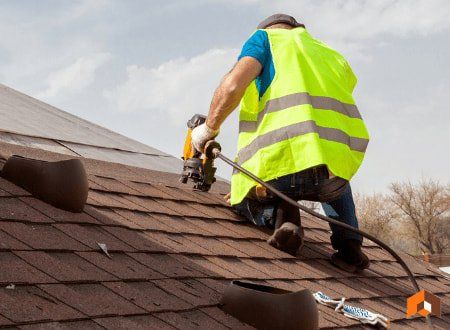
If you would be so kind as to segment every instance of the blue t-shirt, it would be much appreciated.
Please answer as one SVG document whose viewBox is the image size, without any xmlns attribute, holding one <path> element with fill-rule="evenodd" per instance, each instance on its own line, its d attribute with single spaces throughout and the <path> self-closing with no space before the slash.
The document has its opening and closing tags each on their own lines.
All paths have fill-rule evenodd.
<svg viewBox="0 0 450 330">
<path fill-rule="evenodd" d="M 245 43 L 238 58 L 239 61 L 242 57 L 249 56 L 259 61 L 262 66 L 262 70 L 260 74 L 256 79 L 256 85 L 259 92 L 260 99 L 270 85 L 275 75 L 275 69 L 270 48 L 269 40 L 267 33 L 263 30 L 257 30 Z"/>
</svg>

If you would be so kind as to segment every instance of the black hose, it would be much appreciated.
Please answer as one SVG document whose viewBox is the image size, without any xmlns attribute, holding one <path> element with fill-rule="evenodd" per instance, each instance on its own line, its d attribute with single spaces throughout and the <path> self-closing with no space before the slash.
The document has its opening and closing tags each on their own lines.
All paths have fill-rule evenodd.
<svg viewBox="0 0 450 330">
<path fill-rule="evenodd" d="M 314 211 L 300 204 L 265 182 L 252 173 L 231 160 L 222 154 L 220 150 L 216 148 L 212 152 L 215 156 L 231 166 L 235 169 L 243 173 L 264 187 L 283 200 L 290 204 L 311 215 L 327 222 L 346 229 L 347 230 L 357 233 L 375 243 L 391 254 L 394 258 L 403 268 L 408 276 L 416 291 L 419 292 L 420 288 L 413 274 L 407 265 L 397 253 L 387 245 L 377 238 L 365 232 L 331 218 Z M 428 326 L 432 329 L 431 317 L 427 316 L 427 320 Z"/>
</svg>

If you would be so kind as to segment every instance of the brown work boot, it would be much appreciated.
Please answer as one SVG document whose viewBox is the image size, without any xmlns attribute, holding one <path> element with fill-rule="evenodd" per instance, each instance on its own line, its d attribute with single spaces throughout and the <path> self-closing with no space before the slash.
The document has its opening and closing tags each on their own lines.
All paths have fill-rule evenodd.
<svg viewBox="0 0 450 330">
<path fill-rule="evenodd" d="M 348 239 L 343 241 L 341 246 L 338 250 L 338 252 L 334 253 L 331 258 L 331 261 L 335 266 L 348 272 L 354 273 L 359 272 L 369 267 L 370 263 L 369 258 L 365 255 L 361 249 L 361 241 L 352 239 Z"/>
<path fill-rule="evenodd" d="M 275 230 L 271 237 L 267 241 L 271 246 L 295 256 L 300 247 L 303 245 L 303 228 L 290 222 L 284 222 L 279 228 Z"/>
</svg>

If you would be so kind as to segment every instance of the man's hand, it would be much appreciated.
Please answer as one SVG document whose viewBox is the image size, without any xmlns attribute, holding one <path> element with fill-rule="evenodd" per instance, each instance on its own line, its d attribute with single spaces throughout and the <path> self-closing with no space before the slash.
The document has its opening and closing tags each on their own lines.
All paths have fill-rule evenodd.
<svg viewBox="0 0 450 330">
<path fill-rule="evenodd" d="M 191 136 L 192 141 L 191 139 L 192 144 L 196 150 L 200 152 L 204 152 L 204 148 L 206 143 L 211 140 L 215 138 L 219 133 L 219 130 L 214 130 L 210 128 L 204 123 L 202 124 L 193 129 Z"/>
<path fill-rule="evenodd" d="M 227 204 L 231 205 L 230 201 L 231 199 L 231 192 L 227 194 L 223 197 Z"/>
</svg>

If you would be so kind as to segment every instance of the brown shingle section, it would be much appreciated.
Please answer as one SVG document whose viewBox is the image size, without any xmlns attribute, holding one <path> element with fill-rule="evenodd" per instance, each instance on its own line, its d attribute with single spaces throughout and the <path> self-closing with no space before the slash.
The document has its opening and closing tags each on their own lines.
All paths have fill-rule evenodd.
<svg viewBox="0 0 450 330">
<path fill-rule="evenodd" d="M 4 197 L 0 199 L 0 219 L 5 220 L 15 220 L 29 222 L 45 223 L 49 223 L 54 222 L 53 220 L 29 206 L 22 201 L 18 198 L 10 198 Z"/>
<path fill-rule="evenodd" d="M 74 319 L 84 317 L 81 313 L 49 295 L 33 285 L 28 287 L 17 287 L 13 290 L 2 288 L 0 290 L 0 314 L 15 323 L 43 321 L 54 321 L 68 319 Z"/>
<path fill-rule="evenodd" d="M 42 225 L 18 223 L 4 221 L 6 222 L 0 222 L 0 229 L 20 241 L 37 250 L 87 250 L 88 247 L 66 235 L 51 225 Z"/>
<path fill-rule="evenodd" d="M 94 320 L 98 324 L 108 329 L 121 329 L 126 330 L 131 329 L 142 330 L 146 329 L 155 330 L 171 330 L 176 329 L 162 320 L 150 315 L 143 315 L 141 316 L 114 317 L 99 318 Z"/>
<path fill-rule="evenodd" d="M 49 285 L 40 285 L 39 288 L 58 299 L 63 301 L 68 305 L 77 310 L 91 317 L 113 315 L 117 315 L 138 314 L 144 312 L 144 310 L 126 299 L 121 297 L 101 284 L 51 284 Z"/>
<path fill-rule="evenodd" d="M 15 254 L 19 256 L 19 257 L 43 272 L 49 275 L 57 281 L 68 282 L 78 282 L 101 281 L 113 280 L 117 279 L 114 275 L 109 274 L 95 266 L 96 264 L 87 261 L 73 253 L 51 252 L 27 251 L 16 251 Z"/>
<path fill-rule="evenodd" d="M 222 328 L 245 329 L 251 328 L 219 310 L 218 303 L 221 295 L 231 279 L 246 279 L 290 290 L 308 289 L 323 292 L 335 298 L 347 297 L 350 304 L 383 313 L 393 319 L 395 326 L 421 328 L 424 323 L 419 317 L 406 320 L 404 310 L 406 297 L 412 293 L 411 285 L 399 265 L 385 252 L 372 244 L 365 244 L 365 250 L 372 260 L 372 267 L 360 274 L 349 274 L 334 268 L 327 259 L 333 251 L 329 242 L 329 225 L 305 215 L 302 220 L 307 240 L 303 249 L 296 258 L 266 244 L 270 231 L 255 227 L 239 218 L 225 205 L 222 198 L 229 188 L 225 183 L 217 183 L 209 193 L 194 192 L 187 186 L 180 184 L 176 175 L 87 159 L 83 159 L 90 181 L 89 203 L 81 215 L 62 211 L 40 201 L 7 181 L 0 179 L 0 259 L 2 266 L 0 281 L 3 285 L 16 284 L 15 290 L 0 289 L 0 326 L 7 325 L 36 329 L 53 327 L 72 328 L 143 328 L 147 329 L 194 328 Z M 444 317 L 436 323 L 448 325 L 450 282 L 411 257 L 406 258 L 422 287 L 439 295 L 444 303 Z M 320 306 L 320 327 L 360 327 L 360 322 L 345 317 L 327 306 Z M 3 154 L 16 154 L 47 160 L 68 159 L 65 155 L 0 143 Z M 97 243 L 107 244 L 110 258 L 101 250 Z"/>
<path fill-rule="evenodd" d="M 173 294 L 162 289 L 153 282 L 132 282 L 128 283 L 120 282 L 109 282 L 104 285 L 116 293 L 140 307 L 148 312 L 152 312 L 164 310 L 180 310 L 190 308 L 192 305 L 174 295 Z"/>
</svg>

